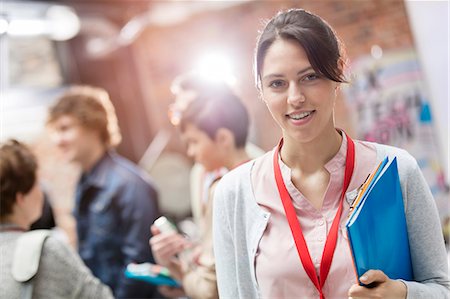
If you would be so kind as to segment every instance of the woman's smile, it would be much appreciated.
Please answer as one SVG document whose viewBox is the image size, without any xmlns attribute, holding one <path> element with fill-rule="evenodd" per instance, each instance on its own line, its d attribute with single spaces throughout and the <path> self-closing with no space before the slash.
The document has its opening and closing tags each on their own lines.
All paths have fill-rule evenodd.
<svg viewBox="0 0 450 299">
<path fill-rule="evenodd" d="M 286 114 L 286 116 L 290 122 L 292 124 L 297 126 L 304 125 L 310 122 L 311 119 L 313 118 L 316 111 L 314 110 L 309 110 L 307 111 L 297 111 Z"/>
</svg>

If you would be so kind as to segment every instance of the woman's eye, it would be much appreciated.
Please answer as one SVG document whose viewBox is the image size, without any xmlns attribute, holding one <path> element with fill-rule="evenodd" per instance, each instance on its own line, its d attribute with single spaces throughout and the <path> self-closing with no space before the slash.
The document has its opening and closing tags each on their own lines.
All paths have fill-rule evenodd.
<svg viewBox="0 0 450 299">
<path fill-rule="evenodd" d="M 321 77 L 318 74 L 314 73 L 313 74 L 309 74 L 304 77 L 303 80 L 306 81 L 311 81 L 319 79 Z"/>
<path fill-rule="evenodd" d="M 280 80 L 277 80 L 270 82 L 269 87 L 276 88 L 283 87 L 285 85 L 284 81 Z"/>
</svg>

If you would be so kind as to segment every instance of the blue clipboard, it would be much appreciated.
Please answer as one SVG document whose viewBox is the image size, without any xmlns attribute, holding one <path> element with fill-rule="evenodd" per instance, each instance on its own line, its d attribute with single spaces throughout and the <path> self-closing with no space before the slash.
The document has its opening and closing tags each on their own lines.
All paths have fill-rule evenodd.
<svg viewBox="0 0 450 299">
<path fill-rule="evenodd" d="M 347 221 L 346 226 L 354 264 L 358 277 L 362 276 L 365 272 L 371 269 L 381 270 L 391 279 L 413 280 L 413 276 L 407 227 L 402 194 L 398 172 L 396 158 L 389 162 L 386 158 L 373 180 L 362 196 L 361 200 Z"/>
</svg>

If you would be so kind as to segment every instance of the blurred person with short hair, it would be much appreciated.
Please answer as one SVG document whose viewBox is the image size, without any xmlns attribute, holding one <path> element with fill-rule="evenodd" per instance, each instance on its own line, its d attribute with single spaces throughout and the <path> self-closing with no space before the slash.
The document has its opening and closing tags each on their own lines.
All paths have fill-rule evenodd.
<svg viewBox="0 0 450 299">
<path fill-rule="evenodd" d="M 152 231 L 155 236 L 149 239 L 156 261 L 169 269 L 173 276 L 181 282 L 185 293 L 188 297 L 196 299 L 203 298 L 218 298 L 215 270 L 215 262 L 212 247 L 212 212 L 213 202 L 212 197 L 216 183 L 221 179 L 221 172 L 230 170 L 250 160 L 249 156 L 245 148 L 249 125 L 249 118 L 247 110 L 240 99 L 226 83 L 205 81 L 198 74 L 192 73 L 178 79 L 178 84 L 184 88 L 183 93 L 176 93 L 177 99 L 171 108 L 171 122 L 180 129 L 181 136 L 187 147 L 187 154 L 203 167 L 207 173 L 216 173 L 215 177 L 211 177 L 209 182 L 205 182 L 208 193 L 204 200 L 199 203 L 200 211 L 200 241 L 196 244 L 192 244 L 181 235 L 174 232 L 168 233 L 160 232 L 156 226 L 152 226 Z M 182 251 L 189 248 L 188 253 Z M 161 290 L 165 294 L 169 294 Z"/>
<path fill-rule="evenodd" d="M 96 278 L 92 274 L 79 257 L 68 245 L 49 235 L 49 231 L 41 230 L 26 233 L 33 222 L 37 220 L 42 214 L 43 196 L 37 177 L 37 162 L 35 157 L 25 145 L 15 140 L 10 140 L 0 145 L 0 198 L 1 202 L 0 219 L 0 282 L 2 289 L 2 298 L 44 298 L 48 299 L 57 298 L 113 298 L 111 291 Z M 18 280 L 25 275 L 33 275 L 26 281 Z M 36 239 L 36 233 L 43 236 L 42 242 Z M 33 268 L 33 264 L 39 267 Z"/>
<path fill-rule="evenodd" d="M 195 71 L 191 71 L 178 76 L 172 81 L 171 90 L 175 96 L 175 100 L 169 111 L 171 121 L 173 125 L 178 126 L 180 121 L 181 114 L 195 98 L 198 93 L 205 93 L 208 89 L 211 94 L 218 85 L 217 81 L 221 81 L 217 78 L 208 78 L 200 72 Z M 202 218 L 202 205 L 209 200 L 209 188 L 212 182 L 224 175 L 229 170 L 225 167 L 220 167 L 210 171 L 205 170 L 205 168 L 200 162 L 196 161 L 191 170 L 190 177 L 190 182 L 191 208 L 194 221 L 197 226 L 201 226 Z M 254 144 L 247 140 L 245 146 L 245 150 L 251 158 L 255 158 L 264 154 L 264 151 Z M 229 82 L 223 82 L 232 93 L 237 93 Z"/>
<path fill-rule="evenodd" d="M 77 221 L 78 249 L 81 258 L 97 277 L 112 288 L 114 295 L 118 298 L 151 298 L 158 296 L 155 287 L 142 282 L 125 278 L 124 271 L 128 263 L 154 262 L 146 240 L 151 237 L 149 227 L 159 215 L 156 190 L 148 175 L 133 163 L 116 153 L 114 149 L 122 140 L 115 111 L 108 94 L 104 89 L 88 86 L 75 86 L 67 90 L 50 109 L 48 123 L 55 143 L 67 161 L 77 163 L 81 168 L 82 173 L 76 189 L 74 215 Z"/>
</svg>

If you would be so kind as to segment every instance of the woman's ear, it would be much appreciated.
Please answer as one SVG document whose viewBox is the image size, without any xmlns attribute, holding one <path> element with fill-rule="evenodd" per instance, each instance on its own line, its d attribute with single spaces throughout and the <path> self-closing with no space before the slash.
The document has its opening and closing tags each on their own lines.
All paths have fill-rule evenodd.
<svg viewBox="0 0 450 299">
<path fill-rule="evenodd" d="M 337 82 L 335 82 L 335 89 L 334 87 L 335 91 L 335 95 L 337 96 L 337 94 L 340 90 L 341 83 Z"/>
<path fill-rule="evenodd" d="M 337 62 L 338 66 L 338 67 L 340 70 L 342 74 L 346 71 L 346 67 L 348 62 L 348 60 L 341 56 L 338 60 Z"/>
<path fill-rule="evenodd" d="M 342 74 L 344 73 L 345 69 L 345 62 L 343 58 L 341 56 L 338 61 L 338 67 Z M 335 82 L 335 85 L 336 83 L 334 90 L 335 88 L 335 94 L 337 97 L 337 93 L 340 91 L 340 87 L 342 83 L 338 82 Z"/>
</svg>

